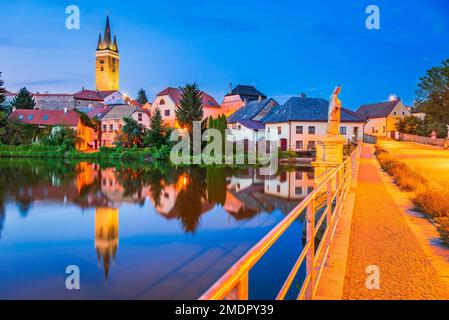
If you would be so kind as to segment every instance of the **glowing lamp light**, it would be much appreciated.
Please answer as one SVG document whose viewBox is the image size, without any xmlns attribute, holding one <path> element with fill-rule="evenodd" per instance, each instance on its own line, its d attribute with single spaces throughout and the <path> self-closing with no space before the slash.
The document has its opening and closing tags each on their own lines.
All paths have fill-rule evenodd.
<svg viewBox="0 0 449 320">
<path fill-rule="evenodd" d="M 394 101 L 398 100 L 397 96 L 393 94 L 392 93 L 389 97 L 389 101 Z"/>
</svg>

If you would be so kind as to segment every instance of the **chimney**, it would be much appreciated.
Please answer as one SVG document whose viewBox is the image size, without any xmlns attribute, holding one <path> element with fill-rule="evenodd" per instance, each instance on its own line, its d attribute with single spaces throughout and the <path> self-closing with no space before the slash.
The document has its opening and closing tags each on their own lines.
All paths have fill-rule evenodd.
<svg viewBox="0 0 449 320">
<path fill-rule="evenodd" d="M 12 108 L 12 112 L 15 112 L 16 111 L 16 107 L 14 105 Z"/>
<path fill-rule="evenodd" d="M 233 90 L 233 86 L 231 81 L 229 84 L 229 94 L 231 94 Z"/>
<path fill-rule="evenodd" d="M 306 98 L 306 94 L 305 93 L 301 93 L 300 96 L 302 98 Z"/>
<path fill-rule="evenodd" d="M 246 107 L 248 103 L 248 98 L 244 98 L 244 106 Z"/>
<path fill-rule="evenodd" d="M 263 99 L 263 98 L 260 94 L 258 98 L 258 103 L 261 103 Z"/>
</svg>

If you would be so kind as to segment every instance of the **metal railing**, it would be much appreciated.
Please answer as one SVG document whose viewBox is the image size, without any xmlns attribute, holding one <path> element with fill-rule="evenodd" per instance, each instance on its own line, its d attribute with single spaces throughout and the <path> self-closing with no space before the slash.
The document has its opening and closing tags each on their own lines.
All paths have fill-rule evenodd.
<svg viewBox="0 0 449 320">
<path fill-rule="evenodd" d="M 272 230 L 240 259 L 205 293 L 201 296 L 199 300 L 249 300 L 249 274 L 251 270 L 284 233 L 301 215 L 305 214 L 306 222 L 306 242 L 293 267 L 281 287 L 275 300 L 283 300 L 289 292 L 301 266 L 306 262 L 306 270 L 305 277 L 296 296 L 298 300 L 307 299 L 313 299 L 324 267 L 329 254 L 330 245 L 332 241 L 349 187 L 356 172 L 361 149 L 360 144 L 347 159 L 338 167 L 331 171 L 307 197 Z"/>
</svg>

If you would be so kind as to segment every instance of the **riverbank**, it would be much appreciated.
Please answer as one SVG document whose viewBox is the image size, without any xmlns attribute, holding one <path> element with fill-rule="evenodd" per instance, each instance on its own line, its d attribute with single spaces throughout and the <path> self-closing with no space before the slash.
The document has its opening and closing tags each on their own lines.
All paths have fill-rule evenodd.
<svg viewBox="0 0 449 320">
<path fill-rule="evenodd" d="M 240 168 L 257 168 L 265 166 L 269 159 L 264 159 L 256 157 L 256 163 L 249 163 L 248 159 L 251 154 L 244 154 L 231 156 L 231 159 L 222 159 L 223 164 L 214 164 L 212 159 L 208 159 L 203 155 L 198 159 L 194 157 L 187 158 L 180 164 L 175 164 L 170 161 L 170 146 L 164 146 L 160 148 L 123 148 L 115 147 L 113 148 L 103 147 L 93 152 L 82 152 L 74 149 L 66 150 L 62 147 L 58 146 L 30 145 L 13 146 L 11 145 L 0 145 L 0 158 L 48 159 L 61 159 L 87 161 L 114 161 L 147 163 L 162 162 L 169 166 L 180 167 L 188 167 L 192 166 L 207 167 L 218 167 L 235 169 Z M 279 164 L 285 167 L 295 165 L 295 159 L 280 151 L 278 155 L 281 160 Z"/>
</svg>

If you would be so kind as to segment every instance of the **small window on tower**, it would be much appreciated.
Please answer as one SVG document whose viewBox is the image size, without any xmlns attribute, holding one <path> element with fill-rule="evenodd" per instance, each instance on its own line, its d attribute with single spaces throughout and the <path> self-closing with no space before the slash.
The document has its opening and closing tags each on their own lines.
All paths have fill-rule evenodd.
<svg viewBox="0 0 449 320">
<path fill-rule="evenodd" d="M 104 60 L 102 59 L 100 59 L 100 64 L 104 64 Z"/>
<path fill-rule="evenodd" d="M 102 71 L 104 71 L 104 67 L 102 65 L 101 70 Z"/>
</svg>

